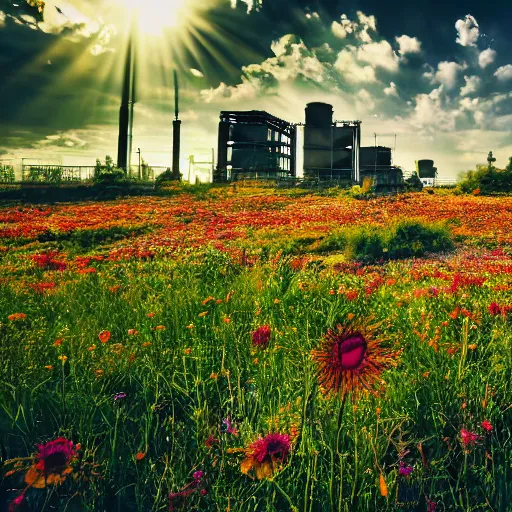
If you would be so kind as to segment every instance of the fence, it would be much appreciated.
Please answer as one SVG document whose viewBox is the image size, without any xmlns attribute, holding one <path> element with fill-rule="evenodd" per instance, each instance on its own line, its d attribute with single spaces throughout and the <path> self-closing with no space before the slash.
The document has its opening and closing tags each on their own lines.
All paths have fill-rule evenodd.
<svg viewBox="0 0 512 512">
<path fill-rule="evenodd" d="M 21 182 L 36 182 L 57 183 L 64 182 L 77 182 L 91 179 L 94 177 L 95 167 L 93 166 L 71 166 L 49 165 L 22 165 L 21 176 Z"/>
<path fill-rule="evenodd" d="M 15 179 L 15 175 L 14 168 L 12 165 L 6 165 L 0 164 L 0 183 L 14 183 Z"/>
</svg>

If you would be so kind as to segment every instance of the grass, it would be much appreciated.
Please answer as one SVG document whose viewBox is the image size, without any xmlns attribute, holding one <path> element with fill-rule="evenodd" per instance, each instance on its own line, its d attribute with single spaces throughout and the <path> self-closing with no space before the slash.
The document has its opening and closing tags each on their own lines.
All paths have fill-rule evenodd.
<svg viewBox="0 0 512 512">
<path fill-rule="evenodd" d="M 169 510 L 168 496 L 192 485 L 194 471 L 204 471 L 203 494 L 194 491 L 176 510 L 287 511 L 359 511 L 394 510 L 409 491 L 418 510 L 427 510 L 427 499 L 437 503 L 437 510 L 510 510 L 510 457 L 512 340 L 508 310 L 511 260 L 510 247 L 504 243 L 489 249 L 464 243 L 452 254 L 366 265 L 332 253 L 347 246 L 331 244 L 328 257 L 308 251 L 311 245 L 338 237 L 335 226 L 326 234 L 287 231 L 288 253 L 279 252 L 278 241 L 265 254 L 241 239 L 226 251 L 214 247 L 218 239 L 192 249 L 149 258 L 133 257 L 122 259 L 107 256 L 119 243 L 149 248 L 148 232 L 115 231 L 116 237 L 90 238 L 91 244 L 77 243 L 59 258 L 69 263 L 63 271 L 39 268 L 30 257 L 63 241 L 12 240 L 3 252 L 0 279 L 0 449 L 4 478 L 0 486 L 3 507 L 23 491 L 27 462 L 7 477 L 12 458 L 32 456 L 36 444 L 62 436 L 81 444 L 79 461 L 73 464 L 73 474 L 62 485 L 26 491 L 28 510 Z M 376 334 L 383 347 L 401 353 L 380 378 L 383 382 L 375 394 L 363 391 L 345 401 L 319 391 L 316 365 L 311 356 L 329 327 L 355 323 L 366 329 L 377 323 Z M 296 432 L 290 457 L 273 479 L 255 480 L 239 471 L 243 455 L 235 451 L 272 432 Z M 188 229 L 195 230 L 204 200 L 214 210 L 225 194 L 217 198 L 198 199 L 198 209 L 184 211 Z M 416 225 L 389 223 L 387 232 L 402 240 L 415 241 Z M 271 339 L 267 350 L 251 345 L 251 333 L 263 324 L 271 327 Z M 478 434 L 478 441 L 467 447 L 461 442 L 461 428 Z M 286 204 L 268 211 L 269 218 L 285 218 Z M 409 478 L 399 476 L 400 460 L 414 468 Z M 88 273 L 71 257 L 102 255 L 85 263 Z M 29 285 L 52 281 L 56 287 L 39 292 Z M 227 431 L 224 420 L 229 419 L 239 432 L 235 436 Z M 246 257 L 240 259 L 236 244 L 247 244 Z M 303 196 L 296 207 L 305 209 L 311 196 Z M 99 341 L 102 330 L 112 333 L 106 344 Z M 501 314 L 492 314 L 488 306 L 498 302 Z M 26 319 L 8 320 L 12 313 L 25 313 Z M 262 234 L 255 230 L 252 243 L 261 244 Z M 481 426 L 485 419 L 494 426 L 490 433 Z M 386 481 L 387 493 L 379 487 L 380 476 Z M 218 440 L 208 448 L 209 435 Z M 136 210 L 144 217 L 144 203 Z M 74 242 L 75 227 L 67 240 Z M 122 391 L 127 397 L 113 400 Z M 115 240 L 124 233 L 131 238 Z"/>
</svg>

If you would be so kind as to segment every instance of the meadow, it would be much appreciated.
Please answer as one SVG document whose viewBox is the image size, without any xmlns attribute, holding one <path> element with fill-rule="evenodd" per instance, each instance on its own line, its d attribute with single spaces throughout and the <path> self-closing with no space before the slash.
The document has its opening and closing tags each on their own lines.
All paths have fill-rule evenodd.
<svg viewBox="0 0 512 512">
<path fill-rule="evenodd" d="M 511 431 L 512 427 L 512 197 L 488 197 L 440 191 L 358 200 L 338 190 L 319 193 L 252 188 L 201 187 L 163 197 L 141 197 L 91 202 L 45 205 L 5 204 L 0 209 L 0 511 L 176 511 L 283 512 L 416 510 L 421 511 L 512 511 Z M 362 259 L 347 246 L 361 233 L 388 234 L 402 221 L 415 220 L 449 234 L 452 242 L 435 253 L 421 251 L 421 240 L 409 241 L 418 257 L 391 258 L 385 235 L 376 258 Z"/>
</svg>

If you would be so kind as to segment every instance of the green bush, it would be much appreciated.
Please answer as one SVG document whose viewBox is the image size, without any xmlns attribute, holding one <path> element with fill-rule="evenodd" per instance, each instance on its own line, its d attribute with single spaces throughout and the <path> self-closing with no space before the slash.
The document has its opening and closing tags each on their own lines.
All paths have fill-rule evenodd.
<svg viewBox="0 0 512 512">
<path fill-rule="evenodd" d="M 318 244 L 315 251 L 322 253 L 334 251 L 343 251 L 348 259 L 369 263 L 423 256 L 428 253 L 449 251 L 454 247 L 451 230 L 446 224 L 429 224 L 419 221 L 404 221 L 390 227 L 370 226 L 356 226 L 331 233 Z"/>
</svg>

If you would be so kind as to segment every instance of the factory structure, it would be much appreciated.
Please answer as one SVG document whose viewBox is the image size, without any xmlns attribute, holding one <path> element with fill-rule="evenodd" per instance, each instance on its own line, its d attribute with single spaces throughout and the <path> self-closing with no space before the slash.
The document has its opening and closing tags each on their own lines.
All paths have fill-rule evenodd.
<svg viewBox="0 0 512 512">
<path fill-rule="evenodd" d="M 402 171 L 392 164 L 392 148 L 379 146 L 361 147 L 361 121 L 334 121 L 333 107 L 325 103 L 316 102 L 307 104 L 305 111 L 305 123 L 290 123 L 263 111 L 223 111 L 220 115 L 218 142 L 218 161 L 214 178 L 216 182 L 234 181 L 246 178 L 293 178 L 323 181 L 336 181 L 348 184 L 362 184 L 365 178 L 371 178 L 376 188 L 384 191 L 397 189 L 403 182 Z"/>
</svg>

